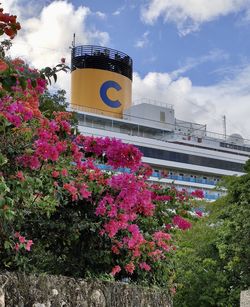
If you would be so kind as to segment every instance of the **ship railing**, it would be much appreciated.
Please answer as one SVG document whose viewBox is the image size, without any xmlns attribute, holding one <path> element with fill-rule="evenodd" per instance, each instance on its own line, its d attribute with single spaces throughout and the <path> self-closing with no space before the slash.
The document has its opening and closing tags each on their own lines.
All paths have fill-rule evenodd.
<svg viewBox="0 0 250 307">
<path fill-rule="evenodd" d="M 160 177 L 158 172 L 153 172 L 151 177 L 159 179 L 170 179 L 174 181 L 177 180 L 177 181 L 190 182 L 194 182 L 190 180 L 188 180 L 188 177 L 182 178 L 183 179 L 179 178 L 181 176 L 169 175 L 163 178 Z M 217 191 L 213 189 L 212 191 L 209 191 L 204 188 L 203 187 L 204 197 L 206 199 L 211 200 L 215 200 L 221 196 L 221 194 Z M 112 167 L 108 165 L 102 164 L 97 164 L 97 166 L 100 170 L 105 171 L 114 171 Z M 130 173 L 130 169 L 128 168 L 118 168 L 116 171 L 116 172 L 121 173 Z M 208 184 L 209 181 L 204 179 L 201 181 L 198 180 L 195 182 L 203 184 Z M 187 191 L 191 193 L 192 192 L 197 188 L 186 187 Z M 215 189 L 216 185 L 214 182 L 210 181 L 210 183 Z M 184 187 L 179 186 L 179 189 L 181 189 Z"/>
<path fill-rule="evenodd" d="M 173 110 L 173 105 L 171 104 L 166 104 L 166 103 L 162 101 L 156 100 L 149 98 L 144 97 L 142 98 L 138 98 L 133 100 L 133 104 L 136 105 L 144 103 L 152 105 L 160 106 L 165 108 Z"/>
<path fill-rule="evenodd" d="M 72 49 L 72 56 L 74 57 L 91 56 L 106 57 L 106 58 L 118 61 L 125 63 L 130 66 L 132 66 L 132 58 L 131 58 L 126 54 L 120 51 L 113 49 L 105 47 L 92 45 L 79 45 L 81 46 L 77 46 Z"/>
<path fill-rule="evenodd" d="M 158 140 L 169 142 L 178 142 L 188 144 L 192 146 L 203 146 L 208 145 L 214 148 L 220 148 L 220 150 L 228 149 L 232 149 L 245 152 L 250 153 L 250 140 L 246 139 L 243 140 L 244 144 L 237 144 L 227 141 L 222 134 L 206 131 L 196 131 L 188 133 L 178 130 L 179 126 L 169 123 L 163 123 L 159 121 L 147 119 L 136 116 L 126 115 L 126 121 L 122 120 L 121 115 L 117 113 L 102 110 L 93 108 L 76 105 L 71 105 L 72 111 L 82 112 L 83 120 L 80 120 L 80 124 L 94 128 L 126 134 L 134 136 L 143 137 Z M 147 125 L 136 124 L 140 120 L 147 120 Z M 103 116 L 103 119 L 99 117 L 95 117 L 95 114 Z M 198 132 L 202 133 L 199 136 Z"/>
</svg>

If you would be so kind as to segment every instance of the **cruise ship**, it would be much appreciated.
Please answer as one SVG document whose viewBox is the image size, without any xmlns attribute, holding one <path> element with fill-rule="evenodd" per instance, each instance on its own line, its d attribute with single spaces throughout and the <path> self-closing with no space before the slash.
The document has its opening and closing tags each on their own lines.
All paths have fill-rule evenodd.
<svg viewBox="0 0 250 307">
<path fill-rule="evenodd" d="M 190 192 L 197 189 L 203 190 L 206 199 L 212 201 L 224 194 L 224 190 L 217 187 L 223 176 L 240 175 L 244 173 L 244 165 L 250 156 L 250 141 L 243 139 L 241 135 L 235 134 L 228 136 L 208 132 L 205 125 L 176 119 L 173 106 L 168 104 L 147 98 L 143 98 L 132 103 L 132 92 L 133 61 L 129 56 L 119 51 L 104 47 L 88 45 L 86 46 L 73 46 L 72 50 L 71 85 L 71 109 L 76 112 L 79 122 L 78 130 L 83 134 L 103 137 L 107 136 L 118 138 L 127 143 L 135 144 L 143 154 L 143 161 L 152 167 L 153 173 L 149 180 L 163 184 L 173 184 L 179 189 L 185 189 Z"/>
</svg>

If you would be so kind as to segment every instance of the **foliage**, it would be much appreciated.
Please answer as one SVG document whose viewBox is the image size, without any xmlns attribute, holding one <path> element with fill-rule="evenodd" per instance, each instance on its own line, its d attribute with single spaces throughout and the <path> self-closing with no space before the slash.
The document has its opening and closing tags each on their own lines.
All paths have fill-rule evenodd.
<svg viewBox="0 0 250 307">
<path fill-rule="evenodd" d="M 45 67 L 45 68 L 40 70 L 40 74 L 42 78 L 47 80 L 47 82 L 51 85 L 52 82 L 51 79 L 55 82 L 57 81 L 57 73 L 61 71 L 67 72 L 67 71 L 71 69 L 66 65 L 65 64 L 65 60 L 64 58 L 61 59 L 61 63 L 58 64 L 54 67 L 53 68 L 49 67 Z"/>
<path fill-rule="evenodd" d="M 45 91 L 39 98 L 39 108 L 40 110 L 47 118 L 52 119 L 53 117 L 53 112 L 66 112 L 69 105 L 67 101 L 66 100 L 66 91 L 64 90 L 58 90 L 57 92 L 52 94 L 48 91 Z"/>
<path fill-rule="evenodd" d="M 231 177 L 226 179 L 225 184 L 228 191 L 228 195 L 208 206 L 209 216 L 193 227 L 190 231 L 180 238 L 179 243 L 180 248 L 176 255 L 175 261 L 176 273 L 177 293 L 175 297 L 175 302 L 176 306 L 239 306 L 239 301 L 240 291 L 249 288 L 250 284 L 250 238 L 249 234 L 250 228 L 250 177 L 249 160 L 245 169 L 247 173 L 240 177 Z"/>
<path fill-rule="evenodd" d="M 54 117 L 53 113 L 56 112 L 67 112 L 69 105 L 67 101 L 66 95 L 66 91 L 62 89 L 60 89 L 55 92 L 51 93 L 47 90 L 41 95 L 39 97 L 39 109 L 46 118 L 53 119 Z M 71 124 L 75 127 L 77 126 L 78 121 L 75 113 L 71 113 L 73 114 L 69 120 Z"/>
<path fill-rule="evenodd" d="M 77 276 L 102 275 L 109 272 L 118 279 L 129 278 L 137 282 L 155 284 L 163 286 L 171 282 L 172 268 L 169 260 L 175 249 L 173 238 L 174 234 L 191 227 L 191 219 L 200 219 L 200 214 L 192 213 L 192 197 L 185 191 L 178 191 L 171 187 L 162 187 L 158 185 L 151 185 L 147 180 L 152 171 L 142 163 L 140 151 L 133 146 L 114 139 L 75 135 L 70 124 L 71 114 L 60 110 L 60 101 L 65 107 L 64 92 L 52 96 L 45 92 L 51 77 L 56 80 L 56 72 L 68 70 L 63 60 L 54 68 L 40 71 L 30 68 L 21 59 L 9 60 L 3 56 L 0 60 L 0 145 L 0 265 L 0 269 L 17 269 L 27 271 L 45 272 Z M 49 112 L 48 101 L 55 101 L 51 108 L 58 107 L 60 112 Z M 105 164 L 110 170 L 100 170 Z M 198 191 L 194 196 L 202 196 Z M 43 112 L 39 111 L 39 102 Z"/>
</svg>

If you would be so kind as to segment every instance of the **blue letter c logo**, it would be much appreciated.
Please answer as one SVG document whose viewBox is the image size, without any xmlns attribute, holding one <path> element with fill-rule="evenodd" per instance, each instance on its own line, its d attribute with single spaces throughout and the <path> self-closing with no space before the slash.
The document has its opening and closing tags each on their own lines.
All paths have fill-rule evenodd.
<svg viewBox="0 0 250 307">
<path fill-rule="evenodd" d="M 119 100 L 116 100 L 114 101 L 108 98 L 107 93 L 107 92 L 109 88 L 113 88 L 118 91 L 119 91 L 122 89 L 120 85 L 116 82 L 110 80 L 103 83 L 100 89 L 100 94 L 101 98 L 105 104 L 112 108 L 117 108 L 121 106 L 121 104 Z"/>
</svg>

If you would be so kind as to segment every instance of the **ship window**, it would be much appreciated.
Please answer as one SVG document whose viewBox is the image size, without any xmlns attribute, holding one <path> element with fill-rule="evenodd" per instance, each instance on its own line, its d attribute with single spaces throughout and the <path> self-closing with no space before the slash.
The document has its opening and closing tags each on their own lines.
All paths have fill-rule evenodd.
<svg viewBox="0 0 250 307">
<path fill-rule="evenodd" d="M 204 167 L 208 167 L 227 170 L 242 172 L 243 170 L 243 164 L 241 163 L 234 162 L 217 159 L 212 158 L 193 155 L 175 152 L 161 150 L 161 149 L 152 148 L 140 146 L 136 146 L 141 150 L 145 157 L 148 157 L 163 160 L 173 161 L 181 163 L 185 163 L 202 166 Z M 207 180 L 207 177 L 203 178 Z"/>
<path fill-rule="evenodd" d="M 165 122 L 165 112 L 160 112 L 160 120 L 161 122 Z"/>
</svg>

